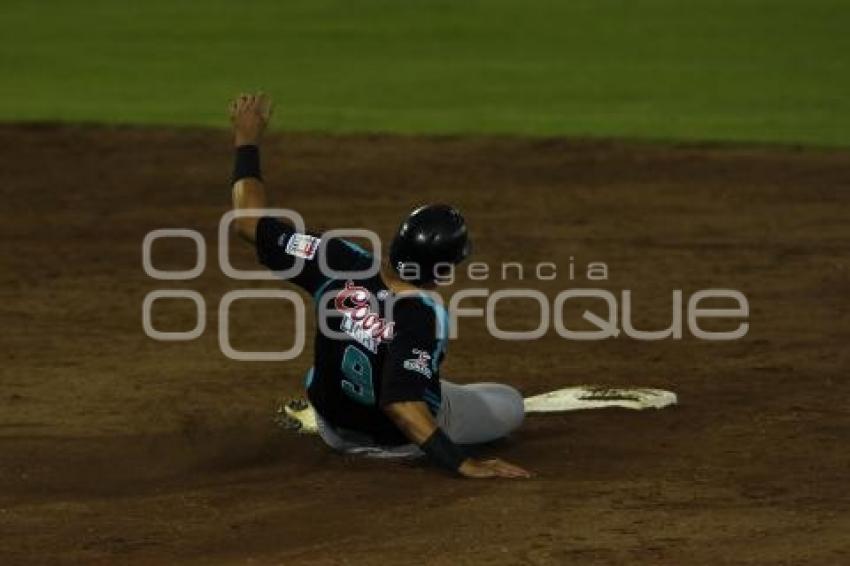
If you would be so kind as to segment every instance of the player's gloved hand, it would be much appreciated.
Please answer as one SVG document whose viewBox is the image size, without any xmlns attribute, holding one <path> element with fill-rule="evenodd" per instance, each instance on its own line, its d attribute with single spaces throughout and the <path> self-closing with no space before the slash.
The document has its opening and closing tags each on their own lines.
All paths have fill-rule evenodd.
<svg viewBox="0 0 850 566">
<path fill-rule="evenodd" d="M 230 114 L 234 132 L 236 146 L 245 145 L 258 145 L 270 119 L 272 112 L 272 102 L 270 97 L 263 93 L 250 94 L 242 93 L 230 103 Z"/>
<path fill-rule="evenodd" d="M 458 471 L 464 477 L 477 479 L 490 478 L 528 478 L 533 477 L 531 473 L 524 469 L 499 459 L 479 460 L 472 458 L 467 458 L 461 465 Z"/>
</svg>

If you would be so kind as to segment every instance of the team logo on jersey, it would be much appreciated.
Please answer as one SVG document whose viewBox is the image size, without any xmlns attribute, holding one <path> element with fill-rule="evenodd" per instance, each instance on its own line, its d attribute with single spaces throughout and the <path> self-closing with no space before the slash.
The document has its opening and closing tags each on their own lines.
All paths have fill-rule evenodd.
<svg viewBox="0 0 850 566">
<path fill-rule="evenodd" d="M 419 349 L 413 349 L 412 353 L 417 356 L 416 358 L 404 360 L 403 365 L 404 369 L 419 373 L 430 379 L 432 376 L 432 372 L 430 363 L 431 361 L 431 355 L 426 352 Z"/>
<path fill-rule="evenodd" d="M 302 258 L 308 260 L 312 260 L 315 256 L 317 250 L 322 239 L 305 234 L 295 233 L 288 238 L 285 250 L 287 254 Z"/>
<path fill-rule="evenodd" d="M 349 280 L 336 296 L 334 304 L 336 310 L 343 315 L 341 330 L 375 354 L 381 342 L 388 341 L 393 338 L 394 322 L 389 322 L 370 310 L 370 292 L 365 287 L 354 285 L 353 281 Z"/>
</svg>

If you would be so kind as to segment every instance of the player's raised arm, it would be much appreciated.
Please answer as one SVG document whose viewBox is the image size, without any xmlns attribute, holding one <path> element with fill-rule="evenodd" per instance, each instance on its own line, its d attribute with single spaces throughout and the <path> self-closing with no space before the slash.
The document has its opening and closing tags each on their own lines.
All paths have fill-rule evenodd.
<svg viewBox="0 0 850 566">
<path fill-rule="evenodd" d="M 272 109 L 271 99 L 265 93 L 242 94 L 231 102 L 230 111 L 236 151 L 233 179 L 233 206 L 235 210 L 266 207 L 266 198 L 260 170 L 260 160 L 259 153 L 261 140 L 271 115 Z M 236 231 L 243 238 L 251 242 L 255 240 L 258 217 L 242 217 L 235 220 Z"/>
</svg>

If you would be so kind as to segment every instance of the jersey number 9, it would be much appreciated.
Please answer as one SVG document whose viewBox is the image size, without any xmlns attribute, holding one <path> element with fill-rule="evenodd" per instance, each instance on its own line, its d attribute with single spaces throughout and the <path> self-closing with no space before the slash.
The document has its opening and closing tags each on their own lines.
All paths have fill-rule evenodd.
<svg viewBox="0 0 850 566">
<path fill-rule="evenodd" d="M 372 378 L 372 367 L 368 356 L 353 345 L 349 345 L 344 352 L 341 369 L 345 378 L 341 382 L 341 386 L 345 394 L 354 400 L 365 405 L 375 405 L 375 399 L 374 388 Z"/>
</svg>

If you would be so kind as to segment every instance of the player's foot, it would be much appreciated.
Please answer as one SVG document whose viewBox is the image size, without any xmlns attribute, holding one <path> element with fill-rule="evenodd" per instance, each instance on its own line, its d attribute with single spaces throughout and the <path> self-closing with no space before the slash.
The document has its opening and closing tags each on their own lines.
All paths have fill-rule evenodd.
<svg viewBox="0 0 850 566">
<path fill-rule="evenodd" d="M 284 430 L 294 431 L 306 434 L 313 434 L 317 433 L 318 427 L 315 413 L 309 402 L 303 398 L 292 398 L 283 400 L 276 409 L 273 420 L 277 426 Z"/>
<path fill-rule="evenodd" d="M 292 431 L 297 432 L 302 427 L 302 423 L 297 419 L 289 415 L 286 409 L 289 402 L 288 400 L 284 400 L 276 407 L 273 418 L 274 425 L 283 430 Z"/>
<path fill-rule="evenodd" d="M 289 401 L 286 406 L 292 411 L 298 412 L 303 411 L 309 408 L 310 406 L 309 402 L 303 398 L 294 398 Z"/>
</svg>

